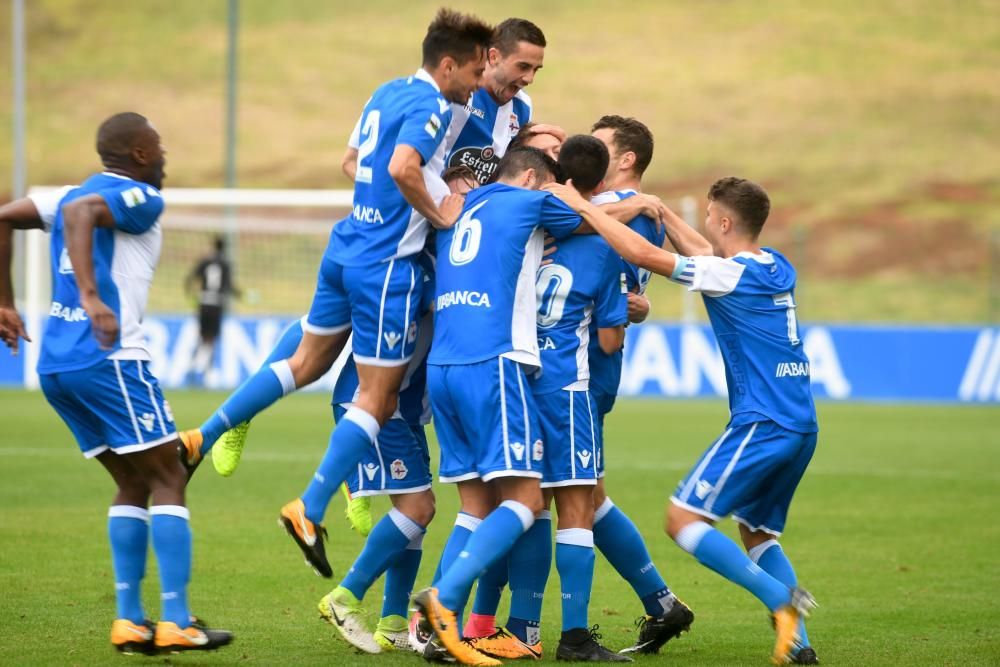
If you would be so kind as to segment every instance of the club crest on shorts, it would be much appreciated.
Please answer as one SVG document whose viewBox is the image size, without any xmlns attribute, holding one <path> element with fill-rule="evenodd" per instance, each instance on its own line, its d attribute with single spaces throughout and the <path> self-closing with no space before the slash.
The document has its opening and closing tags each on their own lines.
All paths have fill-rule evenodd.
<svg viewBox="0 0 1000 667">
<path fill-rule="evenodd" d="M 408 472 L 408 469 L 402 460 L 397 458 L 391 462 L 390 469 L 391 477 L 396 480 L 401 480 L 405 478 Z"/>
<path fill-rule="evenodd" d="M 533 443 L 532 454 L 532 460 L 537 462 L 542 460 L 544 456 L 544 447 L 542 439 L 538 439 Z"/>
</svg>

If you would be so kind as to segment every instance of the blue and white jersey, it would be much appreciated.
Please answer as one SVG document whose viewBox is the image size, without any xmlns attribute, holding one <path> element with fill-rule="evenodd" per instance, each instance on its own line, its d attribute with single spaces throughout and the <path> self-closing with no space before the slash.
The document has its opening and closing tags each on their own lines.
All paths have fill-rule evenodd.
<svg viewBox="0 0 1000 667">
<path fill-rule="evenodd" d="M 464 164 L 472 168 L 481 184 L 488 182 L 494 174 L 509 145 L 523 126 L 532 119 L 532 107 L 530 97 L 522 90 L 509 102 L 501 106 L 493 98 L 485 88 L 480 88 L 472 96 L 468 105 L 451 104 L 452 119 L 444 140 L 430 161 L 428 167 L 436 174 L 440 174 L 448 167 Z M 348 146 L 357 149 L 360 145 L 361 118 L 359 119 L 348 142 Z"/>
<path fill-rule="evenodd" d="M 590 368 L 591 374 L 590 385 L 596 392 L 612 395 L 617 393 L 621 378 L 623 354 L 621 350 L 610 355 L 601 350 L 596 340 L 596 326 L 591 326 L 592 338 L 590 348 Z M 656 247 L 662 247 L 666 237 L 665 231 L 652 219 L 644 215 L 638 215 L 626 225 Z M 651 274 L 648 270 L 639 267 L 622 259 L 622 267 L 628 291 L 634 291 L 639 294 L 645 293 Z M 592 200 L 593 204 L 600 205 L 620 201 L 635 195 L 637 191 L 629 189 L 620 191 L 610 191 L 596 195 Z"/>
<path fill-rule="evenodd" d="M 344 266 L 367 266 L 396 258 L 413 256 L 423 249 L 429 223 L 410 206 L 387 171 L 396 145 L 410 145 L 420 154 L 426 178 L 440 178 L 428 164 L 443 141 L 452 117 L 451 105 L 441 95 L 437 85 L 426 70 L 421 69 L 411 77 L 393 80 L 380 87 L 367 103 L 359 121 L 358 152 L 352 214 L 334 226 L 327 252 L 332 259 Z"/>
<path fill-rule="evenodd" d="M 443 147 L 444 168 L 465 165 L 473 169 L 481 185 L 489 182 L 493 177 L 510 143 L 522 127 L 531 120 L 532 110 L 530 97 L 521 90 L 511 101 L 501 106 L 497 104 L 486 88 L 480 88 L 473 95 L 466 106 L 453 105 L 453 118 Z"/>
<path fill-rule="evenodd" d="M 548 257 L 553 262 L 538 269 L 536 285 L 538 305 L 537 331 L 542 367 L 533 379 L 532 388 L 537 395 L 561 389 L 580 391 L 589 389 L 590 369 L 588 353 L 592 338 L 596 345 L 598 336 L 591 334 L 592 329 L 616 327 L 627 322 L 627 292 L 620 258 L 599 235 L 578 235 L 563 240 L 558 244 L 556 252 Z"/>
<path fill-rule="evenodd" d="M 41 217 L 51 231 L 52 302 L 45 328 L 37 372 L 45 374 L 87 368 L 106 358 L 136 360 L 150 360 L 141 325 L 162 242 L 162 232 L 158 221 L 164 206 L 160 192 L 152 186 L 121 175 L 106 172 L 92 175 L 80 186 L 31 197 Z M 115 228 L 95 228 L 93 240 L 93 266 L 100 299 L 117 315 L 121 337 L 108 349 L 101 349 L 82 305 L 64 235 L 63 205 L 92 193 L 100 195 L 108 205 L 115 222 Z"/>
<path fill-rule="evenodd" d="M 431 420 L 431 409 L 426 389 L 427 359 L 433 334 L 433 314 L 431 310 L 434 298 L 434 257 L 428 249 L 420 255 L 420 263 L 424 270 L 424 282 L 420 308 L 420 312 L 424 314 L 417 328 L 417 338 L 413 354 L 408 364 L 399 392 L 399 400 L 393 419 L 401 419 L 414 426 L 427 425 Z M 332 404 L 337 405 L 351 405 L 357 400 L 359 389 L 357 369 L 353 354 L 349 354 L 347 360 L 336 381 L 332 396 Z"/>
<path fill-rule="evenodd" d="M 736 426 L 766 418 L 791 431 L 810 433 L 818 430 L 815 410 L 810 384 L 810 365 L 799 337 L 794 294 L 796 279 L 795 269 L 785 257 L 773 249 L 763 248 L 760 254 L 744 252 L 729 258 L 709 256 L 677 257 L 677 266 L 670 279 L 701 293 L 725 363 L 732 426 Z"/>
<path fill-rule="evenodd" d="M 544 229 L 557 238 L 565 238 L 581 224 L 580 216 L 550 193 L 495 183 L 474 190 L 467 195 L 461 217 L 451 229 L 437 231 L 437 255 L 435 329 L 429 363 L 437 365 L 471 364 L 502 356 L 530 366 L 540 366 L 536 329 L 537 307 L 535 277 L 542 258 Z"/>
</svg>

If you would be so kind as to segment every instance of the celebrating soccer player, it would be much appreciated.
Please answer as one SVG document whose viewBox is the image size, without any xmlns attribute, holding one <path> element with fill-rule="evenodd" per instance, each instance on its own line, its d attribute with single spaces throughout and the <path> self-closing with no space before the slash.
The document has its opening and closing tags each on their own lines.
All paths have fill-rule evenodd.
<svg viewBox="0 0 1000 667">
<path fill-rule="evenodd" d="M 144 116 L 126 111 L 106 119 L 97 132 L 97 150 L 105 170 L 88 178 L 82 185 L 14 201 L 0 210 L 0 255 L 0 335 L 15 350 L 23 329 L 13 305 L 10 277 L 10 228 L 45 228 L 51 232 L 53 302 L 46 325 L 38 369 L 43 394 L 74 435 L 84 456 L 100 460 L 118 487 L 107 517 L 115 581 L 117 619 L 112 623 L 111 642 L 119 651 L 148 653 L 214 649 L 231 643 L 233 636 L 227 631 L 204 628 L 190 613 L 186 595 L 191 573 L 191 532 L 185 498 L 186 473 L 177 455 L 179 444 L 171 412 L 149 367 L 150 358 L 141 324 L 162 241 L 159 218 L 164 208 L 160 190 L 166 157 L 158 133 Z M 156 628 L 143 611 L 140 588 L 145 572 L 150 532 L 160 574 L 162 613 Z"/>
<path fill-rule="evenodd" d="M 599 461 L 602 469 L 595 493 L 594 544 L 615 568 L 631 585 L 643 604 L 645 613 L 640 621 L 640 628 L 636 643 L 621 652 L 656 653 L 668 641 L 690 627 L 695 617 L 690 609 L 671 592 L 652 560 L 643 538 L 633 522 L 605 493 L 604 458 Z M 592 128 L 592 134 L 607 146 L 610 158 L 604 186 L 608 190 L 592 199 L 592 203 L 601 205 L 636 198 L 641 194 L 641 179 L 653 156 L 654 140 L 651 131 L 637 119 L 610 115 L 601 118 Z M 622 365 L 622 350 L 609 354 L 592 340 L 589 353 L 590 371 L 590 390 L 597 408 L 599 427 L 603 435 L 605 417 L 613 409 L 621 377 Z M 629 320 L 634 323 L 644 320 L 650 308 L 645 293 L 651 272 L 626 261 L 623 265 L 629 302 Z M 626 222 L 627 226 L 658 247 L 663 245 L 665 238 L 664 230 L 650 217 L 641 214 Z"/>
<path fill-rule="evenodd" d="M 319 273 L 315 296 L 305 323 L 303 338 L 292 358 L 276 362 L 248 379 L 199 430 L 184 433 L 188 465 L 194 465 L 224 431 L 249 419 L 286 394 L 319 379 L 333 364 L 353 330 L 353 355 L 358 369 L 359 397 L 338 423 L 328 451 L 304 494 L 281 508 L 281 521 L 313 567 L 324 576 L 332 577 L 320 524 L 330 499 L 397 409 L 398 393 L 417 339 L 419 297 L 424 273 L 416 258 L 424 246 L 428 225 L 444 229 L 452 226 L 461 206 L 461 198 L 446 198 L 439 209 L 425 183 L 428 163 L 441 144 L 451 119 L 451 102 L 465 102 L 480 83 L 492 28 L 473 17 L 442 9 L 429 27 L 423 43 L 423 65 L 414 75 L 386 83 L 373 94 L 363 113 L 352 214 L 334 226 Z"/>
<path fill-rule="evenodd" d="M 429 358 L 428 383 L 441 450 L 440 479 L 457 483 L 465 505 L 465 495 L 498 492 L 502 503 L 481 520 L 474 532 L 454 530 L 445 551 L 436 588 L 423 591 L 415 600 L 449 654 L 465 664 L 500 664 L 460 640 L 455 613 L 462 607 L 479 572 L 506 554 L 517 539 L 531 527 L 543 504 L 540 486 L 545 448 L 525 370 L 539 367 L 536 321 L 535 275 L 542 256 L 542 229 L 560 238 L 579 228 L 579 219 L 567 206 L 536 188 L 555 179 L 557 164 L 542 152 L 531 148 L 510 150 L 499 166 L 497 182 L 469 193 L 459 222 L 451 229 L 439 233 L 434 340 Z"/>
<path fill-rule="evenodd" d="M 667 221 L 672 242 L 681 255 L 658 248 L 605 215 L 569 187 L 557 185 L 549 187 L 585 218 L 626 260 L 701 293 L 725 363 L 731 417 L 726 429 L 676 488 L 667 511 L 667 532 L 679 545 L 706 566 L 754 594 L 771 612 L 776 634 L 772 662 L 818 663 L 801 621 L 815 604 L 810 594 L 799 588 L 793 567 L 776 540 L 784 528 L 790 501 L 815 449 L 818 429 L 809 376 L 809 362 L 803 351 L 795 311 L 796 270 L 778 251 L 760 246 L 758 238 L 771 206 L 765 190 L 751 181 L 731 177 L 718 180 L 710 189 L 705 238 L 676 219 Z M 712 524 L 730 514 L 738 521 L 746 554 Z"/>
</svg>

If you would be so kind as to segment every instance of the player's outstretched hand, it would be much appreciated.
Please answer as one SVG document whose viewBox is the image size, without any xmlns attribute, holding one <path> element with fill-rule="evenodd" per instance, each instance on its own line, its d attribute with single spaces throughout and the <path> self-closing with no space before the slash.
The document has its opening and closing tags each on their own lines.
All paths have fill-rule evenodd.
<svg viewBox="0 0 1000 667">
<path fill-rule="evenodd" d="M 443 229 L 448 229 L 454 225 L 460 216 L 464 203 L 465 199 L 463 195 L 453 193 L 445 197 L 440 204 L 439 209 L 442 217 L 446 225 Z"/>
<path fill-rule="evenodd" d="M 573 186 L 571 179 L 564 184 L 554 183 L 550 183 L 544 186 L 543 189 L 549 191 L 565 203 L 575 211 L 581 211 L 588 203 Z"/>
<path fill-rule="evenodd" d="M 115 313 L 99 298 L 92 301 L 85 301 L 82 305 L 89 318 L 95 336 L 102 349 L 108 349 L 117 341 L 119 334 L 119 325 Z"/>
<path fill-rule="evenodd" d="M 22 320 L 14 307 L 0 307 L 0 339 L 11 349 L 11 353 L 16 356 L 19 348 L 19 339 L 22 338 L 29 342 L 32 342 L 26 331 Z"/>
<path fill-rule="evenodd" d="M 541 123 L 533 125 L 529 128 L 529 132 L 534 135 L 541 134 L 548 134 L 553 136 L 561 143 L 565 142 L 567 135 L 566 131 L 558 125 Z"/>
</svg>

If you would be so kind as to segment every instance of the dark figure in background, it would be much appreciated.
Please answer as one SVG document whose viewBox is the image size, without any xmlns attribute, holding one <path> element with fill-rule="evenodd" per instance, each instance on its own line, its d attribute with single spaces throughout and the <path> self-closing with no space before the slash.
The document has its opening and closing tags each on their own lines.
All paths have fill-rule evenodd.
<svg viewBox="0 0 1000 667">
<path fill-rule="evenodd" d="M 185 289 L 188 294 L 192 294 L 197 285 L 198 310 L 200 341 L 193 360 L 192 371 L 203 380 L 212 367 L 217 339 L 220 334 L 222 320 L 230 297 L 241 294 L 233 282 L 231 265 L 226 257 L 226 242 L 222 236 L 215 237 L 213 254 L 203 257 L 185 279 Z"/>
</svg>

